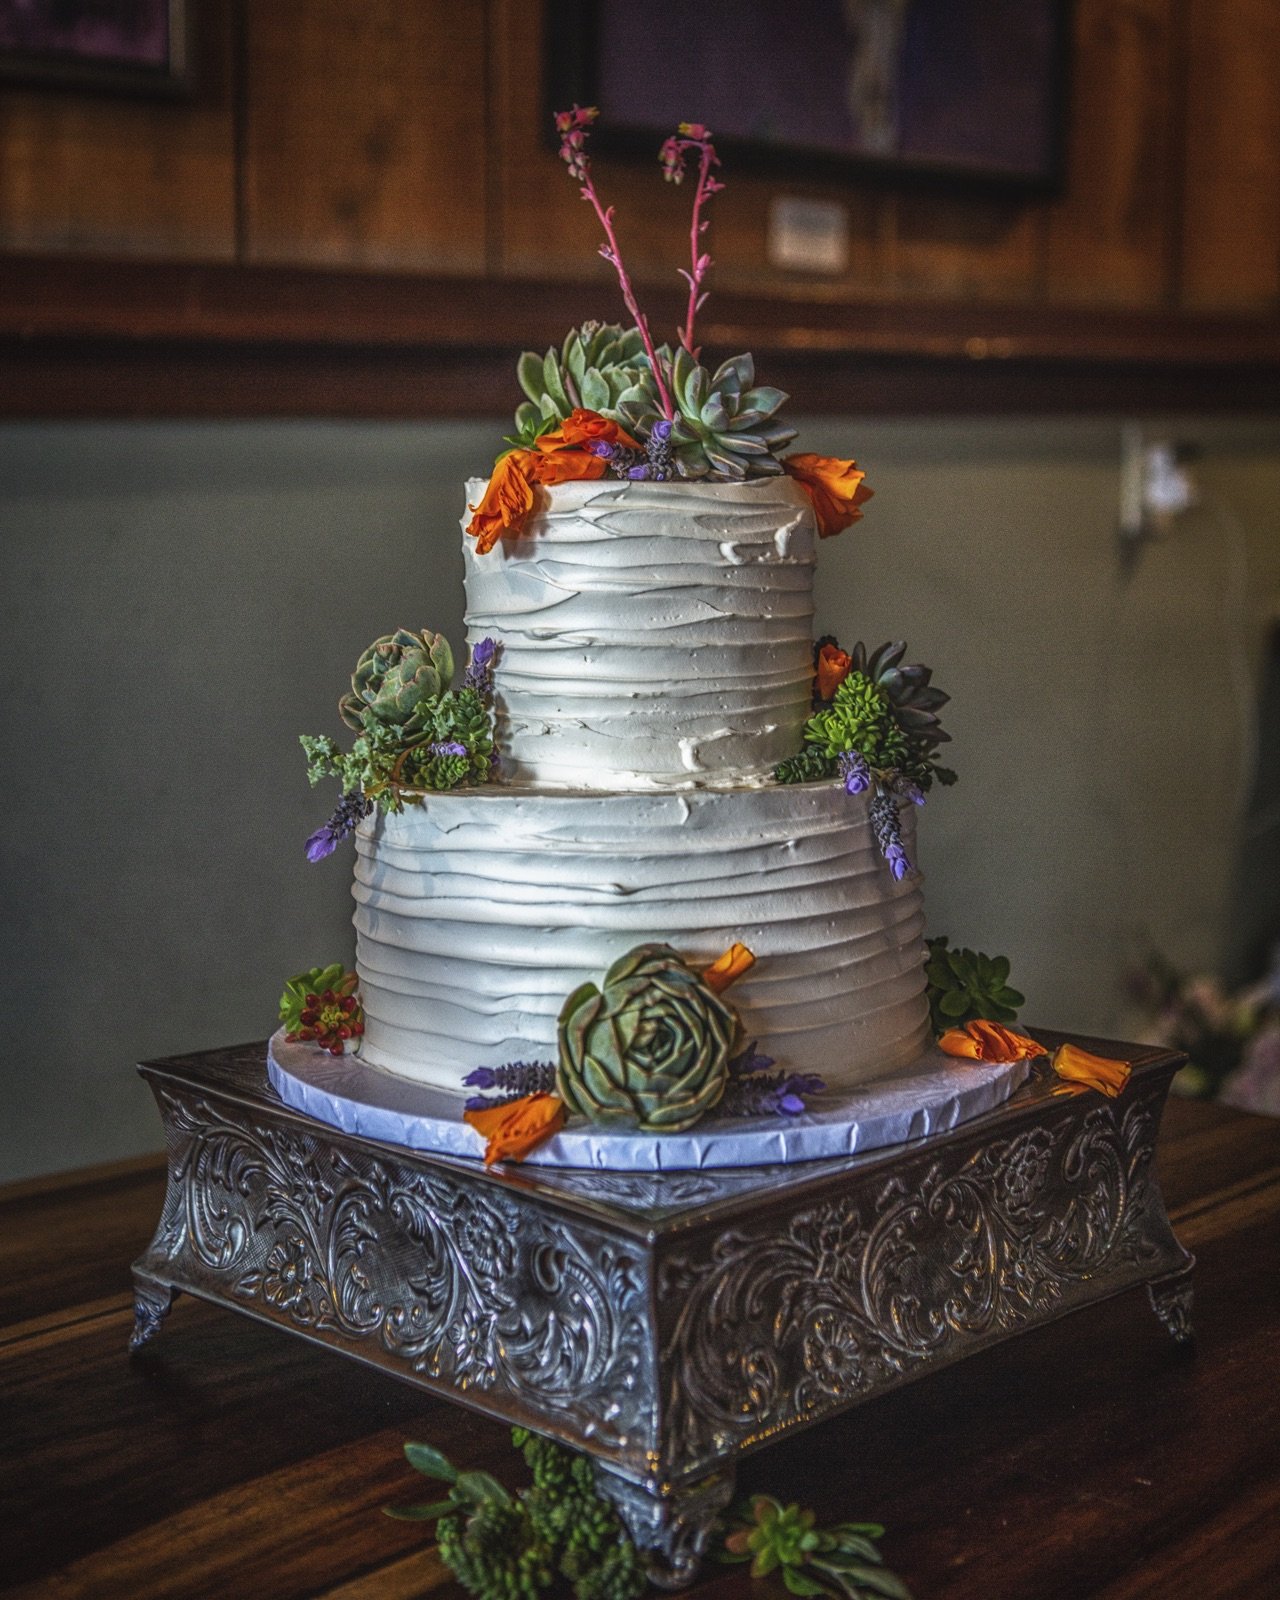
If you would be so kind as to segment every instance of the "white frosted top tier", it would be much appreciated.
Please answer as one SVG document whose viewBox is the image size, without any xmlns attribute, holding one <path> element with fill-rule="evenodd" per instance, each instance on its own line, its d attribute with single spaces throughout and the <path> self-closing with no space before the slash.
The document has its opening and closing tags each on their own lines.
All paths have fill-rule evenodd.
<svg viewBox="0 0 1280 1600">
<path fill-rule="evenodd" d="M 502 645 L 496 678 L 497 737 L 504 779 L 546 786 L 602 790 L 736 786 L 766 781 L 776 763 L 798 751 L 811 700 L 815 522 L 806 493 L 782 476 L 736 484 L 573 482 L 538 491 L 541 508 L 519 537 L 506 536 L 484 556 L 465 538 L 467 636 L 470 644 L 491 636 Z M 480 501 L 486 482 L 472 479 L 466 487 L 469 506 Z"/>
</svg>

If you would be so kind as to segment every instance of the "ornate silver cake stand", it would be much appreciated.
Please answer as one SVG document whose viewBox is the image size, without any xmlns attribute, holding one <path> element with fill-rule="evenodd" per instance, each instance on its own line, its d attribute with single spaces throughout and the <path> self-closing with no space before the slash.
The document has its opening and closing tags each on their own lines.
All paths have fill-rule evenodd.
<svg viewBox="0 0 1280 1600">
<path fill-rule="evenodd" d="M 1133 1062 L 1132 1082 L 1115 1102 L 1036 1076 L 1003 1105 L 955 1129 L 859 1156 L 751 1169 L 646 1175 L 483 1166 L 454 1156 L 403 1149 L 329 1127 L 285 1106 L 268 1083 L 262 1045 L 145 1063 L 165 1124 L 169 1155 L 168 1195 L 153 1243 L 135 1265 L 135 1351 L 152 1339 L 179 1290 L 243 1311 L 493 1416 L 532 1427 L 587 1453 L 662 1585 L 676 1588 L 693 1578 L 712 1522 L 731 1497 L 737 1456 L 1017 1334 L 1140 1283 L 1172 1338 L 1189 1342 L 1192 1258 L 1174 1239 L 1152 1168 L 1156 1133 L 1170 1079 L 1182 1057 L 1136 1046 L 1101 1046 Z"/>
</svg>

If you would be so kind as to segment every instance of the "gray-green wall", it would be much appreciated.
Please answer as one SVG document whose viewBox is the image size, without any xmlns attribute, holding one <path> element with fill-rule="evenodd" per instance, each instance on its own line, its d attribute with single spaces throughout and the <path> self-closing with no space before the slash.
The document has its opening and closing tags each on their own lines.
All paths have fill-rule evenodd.
<svg viewBox="0 0 1280 1600">
<path fill-rule="evenodd" d="M 0 564 L 5 750 L 0 842 L 3 1100 L 0 1110 L 0 1179 L 73 1167 L 158 1147 L 159 1121 L 131 1066 L 140 1057 L 264 1037 L 286 975 L 351 952 L 347 855 L 310 868 L 301 847 L 333 797 L 307 788 L 296 733 L 335 731 L 333 707 L 358 650 L 376 634 L 401 624 L 443 629 L 461 643 L 460 483 L 491 460 L 499 425 L 268 424 L 30 425 L 0 428 Z M 1231 907 L 1261 639 L 1280 609 L 1280 422 L 1180 421 L 1176 436 L 1200 443 L 1206 503 L 1123 579 L 1116 556 L 1119 420 L 871 424 L 828 417 L 803 426 L 805 448 L 860 457 L 878 491 L 865 522 L 821 550 L 818 626 L 847 640 L 904 636 L 955 698 L 949 716 L 961 786 L 931 796 L 922 832 L 931 928 L 1013 956 L 1031 1020 L 1109 1032 L 1128 1025 L 1118 977 L 1134 945 L 1149 936 L 1179 962 L 1213 966 L 1232 948 Z"/>
</svg>

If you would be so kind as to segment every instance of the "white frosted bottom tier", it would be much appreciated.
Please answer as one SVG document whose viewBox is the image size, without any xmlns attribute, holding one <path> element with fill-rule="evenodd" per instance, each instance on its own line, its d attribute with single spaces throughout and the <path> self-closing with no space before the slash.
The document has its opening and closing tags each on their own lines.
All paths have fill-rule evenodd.
<svg viewBox="0 0 1280 1600">
<path fill-rule="evenodd" d="M 707 965 L 737 939 L 751 947 L 758 964 L 728 992 L 747 1034 L 783 1068 L 818 1072 L 835 1089 L 916 1059 L 929 1043 L 920 878 L 894 882 L 871 837 L 865 797 L 849 798 L 837 782 L 723 792 L 597 795 L 498 788 L 440 794 L 395 815 L 370 818 L 357 832 L 357 966 L 366 1019 L 363 1058 L 390 1071 L 448 1089 L 475 1066 L 555 1058 L 557 1018 L 565 997 L 640 942 L 670 942 L 691 965 Z"/>
</svg>

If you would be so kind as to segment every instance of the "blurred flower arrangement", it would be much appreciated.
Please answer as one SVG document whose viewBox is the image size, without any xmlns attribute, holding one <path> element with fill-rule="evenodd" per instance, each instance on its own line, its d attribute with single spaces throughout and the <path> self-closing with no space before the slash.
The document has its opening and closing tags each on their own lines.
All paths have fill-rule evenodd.
<svg viewBox="0 0 1280 1600">
<path fill-rule="evenodd" d="M 1189 1063 L 1173 1080 L 1176 1091 L 1195 1098 L 1214 1099 L 1248 1110 L 1280 1116 L 1280 945 L 1272 953 L 1270 971 L 1259 981 L 1231 993 L 1218 977 L 1183 973 L 1155 951 L 1128 974 L 1129 995 L 1148 1017 L 1141 1041 L 1185 1052 Z"/>
</svg>

